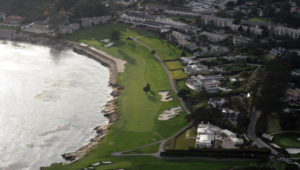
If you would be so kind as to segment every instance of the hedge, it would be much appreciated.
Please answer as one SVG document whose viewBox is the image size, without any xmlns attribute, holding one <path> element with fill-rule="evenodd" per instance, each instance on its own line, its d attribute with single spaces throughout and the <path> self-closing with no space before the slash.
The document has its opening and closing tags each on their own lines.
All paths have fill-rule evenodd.
<svg viewBox="0 0 300 170">
<path fill-rule="evenodd" d="M 162 156 L 179 156 L 198 157 L 221 157 L 240 158 L 257 159 L 262 155 L 269 155 L 271 154 L 271 150 L 269 148 L 257 149 L 209 149 L 193 148 L 189 148 L 189 150 L 168 150 L 159 154 Z"/>
<path fill-rule="evenodd" d="M 260 116 L 258 120 L 257 121 L 255 129 L 255 132 L 258 137 L 261 137 L 263 134 L 264 133 L 268 132 L 267 131 L 267 126 L 268 126 L 266 122 L 267 122 L 267 118 L 264 116 Z"/>
</svg>

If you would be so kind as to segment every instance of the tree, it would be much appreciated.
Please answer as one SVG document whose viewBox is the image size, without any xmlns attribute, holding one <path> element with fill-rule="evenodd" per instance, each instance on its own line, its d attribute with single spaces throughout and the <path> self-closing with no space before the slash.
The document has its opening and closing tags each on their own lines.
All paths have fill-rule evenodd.
<svg viewBox="0 0 300 170">
<path fill-rule="evenodd" d="M 182 51 L 181 56 L 182 57 L 186 57 L 186 55 L 185 51 Z"/>
<path fill-rule="evenodd" d="M 245 0 L 237 0 L 236 3 L 236 5 L 241 5 L 245 4 Z"/>
<path fill-rule="evenodd" d="M 151 53 L 153 56 L 155 54 L 155 50 L 152 50 Z"/>
<path fill-rule="evenodd" d="M 248 72 L 246 71 L 242 71 L 244 72 L 241 72 L 240 76 L 243 78 L 245 78 L 249 76 Z"/>
<path fill-rule="evenodd" d="M 181 89 L 177 94 L 180 98 L 186 99 L 186 97 L 189 93 L 190 94 L 192 93 L 190 91 L 185 89 Z"/>
<path fill-rule="evenodd" d="M 112 40 L 117 41 L 121 38 L 120 37 L 121 33 L 118 31 L 113 31 L 111 35 L 112 39 Z"/>
<path fill-rule="evenodd" d="M 235 2 L 233 1 L 228 1 L 226 4 L 227 7 L 232 7 L 232 9 L 235 5 Z"/>
<path fill-rule="evenodd" d="M 284 170 L 299 170 L 299 167 L 297 165 L 293 164 L 287 164 L 286 163 L 285 168 Z"/>
<path fill-rule="evenodd" d="M 249 26 L 246 31 L 246 33 L 249 37 L 251 33 Z"/>
<path fill-rule="evenodd" d="M 193 121 L 193 124 L 196 125 L 197 125 L 203 121 L 205 123 L 210 122 L 210 123 L 218 126 L 222 122 L 220 122 L 222 115 L 222 110 L 218 108 L 215 108 L 209 105 L 207 105 L 200 107 L 195 110 L 190 114 L 185 117 L 189 123 L 190 122 Z"/>
<path fill-rule="evenodd" d="M 238 29 L 239 34 L 240 33 L 243 33 L 244 31 L 243 27 L 240 25 Z"/>
<path fill-rule="evenodd" d="M 241 82 L 237 80 L 236 82 L 235 80 L 232 84 L 233 87 L 237 88 L 241 86 Z"/>
<path fill-rule="evenodd" d="M 147 95 L 147 91 L 148 93 L 151 89 L 150 88 L 150 84 L 148 82 L 147 84 L 143 89 L 144 93 L 145 91 Z"/>
</svg>

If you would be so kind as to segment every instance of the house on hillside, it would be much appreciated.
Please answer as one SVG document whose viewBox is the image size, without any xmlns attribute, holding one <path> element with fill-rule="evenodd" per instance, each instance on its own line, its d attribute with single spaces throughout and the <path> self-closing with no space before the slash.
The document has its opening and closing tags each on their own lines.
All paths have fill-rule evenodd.
<svg viewBox="0 0 300 170">
<path fill-rule="evenodd" d="M 282 47 L 277 47 L 273 48 L 268 52 L 274 56 L 284 56 L 290 54 L 290 51 Z"/>
<path fill-rule="evenodd" d="M 289 28 L 287 27 L 279 26 L 275 28 L 274 31 L 276 36 L 285 36 L 296 39 L 300 38 L 300 30 L 296 29 Z"/>
<path fill-rule="evenodd" d="M 233 38 L 233 42 L 234 46 L 239 46 L 248 44 L 252 42 L 254 40 L 250 39 L 252 38 L 244 37 L 240 35 L 241 36 L 234 36 Z"/>
<path fill-rule="evenodd" d="M 207 67 L 209 66 L 201 65 L 187 65 L 185 68 L 186 73 L 190 74 L 194 74 L 209 73 L 211 70 Z"/>
<path fill-rule="evenodd" d="M 208 102 L 208 104 L 212 105 L 214 108 L 222 108 L 222 105 L 226 103 L 225 99 L 224 98 L 220 100 L 213 100 L 211 97 Z"/>
<path fill-rule="evenodd" d="M 4 21 L 2 22 L 8 26 L 21 26 L 21 23 L 26 19 L 25 17 L 21 17 L 17 15 L 13 15 L 6 17 L 4 15 L 3 19 Z"/>
<path fill-rule="evenodd" d="M 216 16 L 203 15 L 202 18 L 202 20 L 203 24 L 207 25 L 209 24 L 213 24 L 218 27 L 225 27 L 233 24 L 233 21 L 231 19 L 225 18 L 216 17 Z"/>
<path fill-rule="evenodd" d="M 187 81 L 187 86 L 191 89 L 199 92 L 200 91 L 201 91 L 203 87 L 208 93 L 214 93 L 220 91 L 220 87 L 218 86 L 222 83 L 220 81 L 224 79 L 224 77 L 220 75 L 205 76 L 199 75 L 197 76 L 193 76 L 189 79 Z"/>
<path fill-rule="evenodd" d="M 300 101 L 300 89 L 298 88 L 293 89 L 289 88 L 286 90 L 285 100 L 288 102 L 293 104 L 294 103 L 299 103 Z"/>
<path fill-rule="evenodd" d="M 98 23 L 102 23 L 102 24 L 106 23 L 113 18 L 109 15 L 107 16 L 94 17 L 86 18 L 81 18 L 83 27 L 90 27 L 93 25 L 91 24 L 98 25 L 100 24 Z"/>
<path fill-rule="evenodd" d="M 75 23 L 67 25 L 62 25 L 58 26 L 58 33 L 61 34 L 71 34 L 75 32 L 76 31 L 80 30 L 80 24 L 78 23 Z"/>
<path fill-rule="evenodd" d="M 219 42 L 224 40 L 229 36 L 225 35 L 222 35 L 208 32 L 204 31 L 198 36 L 205 35 L 207 40 L 214 42 Z"/>
</svg>

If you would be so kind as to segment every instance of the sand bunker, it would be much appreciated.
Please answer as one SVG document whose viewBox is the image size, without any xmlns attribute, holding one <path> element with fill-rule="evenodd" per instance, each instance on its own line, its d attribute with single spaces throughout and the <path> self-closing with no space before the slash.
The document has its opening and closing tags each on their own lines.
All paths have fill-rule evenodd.
<svg viewBox="0 0 300 170">
<path fill-rule="evenodd" d="M 100 162 L 95 162 L 97 163 L 92 164 L 92 166 L 97 166 L 101 164 Z"/>
<path fill-rule="evenodd" d="M 109 42 L 109 39 L 102 39 L 104 40 L 99 40 L 107 43 Z"/>
<path fill-rule="evenodd" d="M 296 154 L 300 153 L 300 148 L 287 148 L 286 151 L 291 154 Z"/>
<path fill-rule="evenodd" d="M 158 93 L 161 95 L 162 95 L 162 97 L 161 101 L 169 101 L 173 100 L 173 98 L 169 96 L 169 91 L 162 91 Z"/>
<path fill-rule="evenodd" d="M 109 47 L 113 45 L 115 43 L 109 43 L 105 45 L 103 46 L 105 47 Z"/>
<path fill-rule="evenodd" d="M 81 46 L 87 47 L 88 45 L 85 43 L 80 43 L 80 47 Z"/>
<path fill-rule="evenodd" d="M 103 164 L 111 164 L 111 162 L 109 161 L 102 161 Z"/>
<path fill-rule="evenodd" d="M 182 110 L 183 109 L 179 106 L 177 107 L 173 107 L 166 110 L 161 114 L 158 116 L 158 120 L 159 120 L 163 121 L 168 120 L 177 116 Z"/>
</svg>

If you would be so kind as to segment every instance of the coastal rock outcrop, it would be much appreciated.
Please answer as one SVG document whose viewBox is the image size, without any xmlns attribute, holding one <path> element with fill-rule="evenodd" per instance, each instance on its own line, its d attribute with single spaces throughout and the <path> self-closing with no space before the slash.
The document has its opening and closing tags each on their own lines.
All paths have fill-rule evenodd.
<svg viewBox="0 0 300 170">
<path fill-rule="evenodd" d="M 64 154 L 61 156 L 67 160 L 69 160 L 72 162 L 63 163 L 66 164 L 70 164 L 86 155 L 90 149 L 91 149 L 97 146 L 100 141 L 104 140 L 104 136 L 109 132 L 109 125 L 102 125 L 104 126 L 99 126 L 94 129 L 97 133 L 97 135 L 93 138 L 90 140 L 89 144 L 86 145 L 77 150 L 77 151 L 69 153 Z"/>
</svg>

